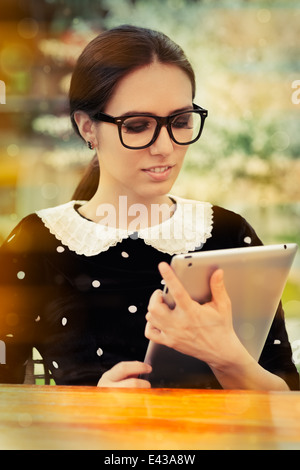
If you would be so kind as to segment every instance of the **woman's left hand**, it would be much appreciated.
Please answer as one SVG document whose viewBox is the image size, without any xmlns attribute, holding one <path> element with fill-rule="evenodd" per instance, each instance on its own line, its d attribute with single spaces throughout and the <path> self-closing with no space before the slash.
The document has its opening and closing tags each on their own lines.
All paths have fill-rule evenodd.
<svg viewBox="0 0 300 470">
<path fill-rule="evenodd" d="M 147 321 L 145 335 L 148 339 L 175 349 L 180 352 L 197 358 L 207 362 L 210 366 L 215 367 L 221 366 L 228 355 L 232 356 L 232 347 L 235 351 L 242 347 L 233 329 L 231 303 L 223 281 L 223 271 L 219 269 L 212 274 L 210 284 L 212 296 L 212 301 L 202 305 L 192 299 L 175 274 L 171 267 L 166 263 L 160 263 L 159 269 L 175 301 L 175 307 L 172 311 L 163 300 L 162 291 L 158 290 L 153 293 L 150 300 L 146 317 Z"/>
</svg>

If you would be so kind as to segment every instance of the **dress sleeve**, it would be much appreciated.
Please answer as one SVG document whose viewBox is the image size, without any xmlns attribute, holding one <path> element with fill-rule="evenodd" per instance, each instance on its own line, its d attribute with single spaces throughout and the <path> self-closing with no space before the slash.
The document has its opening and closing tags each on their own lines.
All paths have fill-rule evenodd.
<svg viewBox="0 0 300 470">
<path fill-rule="evenodd" d="M 277 310 L 259 361 L 260 365 L 267 370 L 281 377 L 288 385 L 291 390 L 299 390 L 299 375 L 292 359 L 292 351 L 288 337 L 285 324 L 284 313 L 281 302 Z"/>
<path fill-rule="evenodd" d="M 37 256 L 34 252 L 34 234 L 31 230 L 31 216 L 27 217 L 12 232 L 0 248 L 0 334 L 1 348 L 0 383 L 23 383 L 26 365 L 34 342 L 35 326 L 39 313 L 39 301 L 41 297 L 40 282 L 40 269 Z"/>
</svg>

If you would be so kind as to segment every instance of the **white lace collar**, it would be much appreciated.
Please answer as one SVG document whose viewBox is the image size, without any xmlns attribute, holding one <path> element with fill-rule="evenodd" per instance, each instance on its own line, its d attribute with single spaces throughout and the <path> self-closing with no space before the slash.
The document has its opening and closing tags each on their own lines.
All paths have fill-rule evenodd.
<svg viewBox="0 0 300 470">
<path fill-rule="evenodd" d="M 138 237 L 144 240 L 144 242 L 158 250 L 172 255 L 186 253 L 202 246 L 211 235 L 213 222 L 213 216 L 212 205 L 207 202 L 202 202 L 170 196 L 176 203 L 176 209 L 172 217 L 157 225 L 138 231 Z M 93 256 L 105 251 L 128 237 L 136 238 L 137 234 L 127 230 L 109 227 L 87 220 L 78 213 L 75 208 L 76 204 L 82 205 L 86 201 L 70 201 L 70 202 L 51 208 L 39 210 L 35 213 L 41 218 L 44 224 L 55 237 L 72 251 L 80 255 Z"/>
</svg>

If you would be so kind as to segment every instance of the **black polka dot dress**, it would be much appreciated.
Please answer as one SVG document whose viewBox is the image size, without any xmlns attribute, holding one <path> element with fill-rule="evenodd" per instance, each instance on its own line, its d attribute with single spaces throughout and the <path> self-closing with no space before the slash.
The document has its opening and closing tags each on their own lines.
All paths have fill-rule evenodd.
<svg viewBox="0 0 300 470">
<path fill-rule="evenodd" d="M 5 363 L 0 365 L 0 383 L 23 383 L 27 361 L 34 347 L 38 351 L 57 385 L 97 385 L 102 374 L 120 361 L 143 361 L 148 343 L 144 335 L 148 302 L 154 290 L 163 288 L 163 282 L 157 267 L 160 261 L 169 262 L 174 254 L 200 250 L 211 250 L 261 244 L 254 230 L 242 217 L 225 209 L 208 204 L 174 197 L 176 208 L 173 216 L 167 221 L 139 232 L 112 229 L 88 220 L 81 216 L 77 209 L 82 202 L 72 201 L 57 207 L 43 210 L 25 217 L 7 238 L 0 250 L 1 273 L 0 278 L 1 299 L 0 322 L 0 344 L 5 345 Z M 286 332 L 282 310 L 280 305 L 260 359 L 263 367 L 284 378 L 292 389 L 298 388 L 298 375 L 291 358 L 291 350 Z M 203 378 L 203 387 L 220 388 L 210 369 L 207 376 Z"/>
</svg>

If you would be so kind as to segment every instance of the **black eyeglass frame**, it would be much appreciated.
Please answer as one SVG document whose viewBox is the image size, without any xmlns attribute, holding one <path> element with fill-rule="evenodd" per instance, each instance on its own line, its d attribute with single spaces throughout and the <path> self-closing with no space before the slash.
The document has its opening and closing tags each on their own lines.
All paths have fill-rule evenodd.
<svg viewBox="0 0 300 470">
<path fill-rule="evenodd" d="M 200 137 L 202 133 L 204 125 L 205 120 L 208 115 L 208 110 L 205 109 L 193 103 L 193 109 L 191 110 L 181 111 L 170 115 L 166 117 L 163 117 L 150 114 L 135 114 L 117 117 L 112 116 L 102 112 L 99 112 L 92 116 L 92 119 L 102 122 L 112 123 L 118 126 L 119 137 L 122 145 L 126 148 L 136 150 L 144 149 L 151 146 L 155 142 L 159 135 L 160 131 L 163 126 L 166 126 L 168 133 L 170 137 L 176 144 L 181 145 L 189 145 L 197 141 Z M 122 136 L 122 126 L 125 120 L 136 117 L 150 117 L 156 120 L 157 125 L 154 133 L 153 137 L 149 143 L 143 146 L 135 147 L 130 146 L 124 143 Z M 173 119 L 191 111 L 195 112 L 201 116 L 201 123 L 199 131 L 196 137 L 191 141 L 184 143 L 177 141 L 173 135 L 171 126 Z"/>
</svg>

